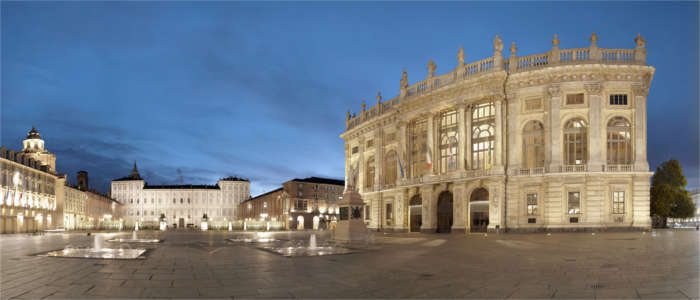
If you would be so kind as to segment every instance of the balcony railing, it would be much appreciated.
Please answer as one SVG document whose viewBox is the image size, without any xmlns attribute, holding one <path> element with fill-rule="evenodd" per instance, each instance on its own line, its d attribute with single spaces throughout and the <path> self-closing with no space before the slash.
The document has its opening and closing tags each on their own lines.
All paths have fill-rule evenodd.
<svg viewBox="0 0 700 300">
<path fill-rule="evenodd" d="M 462 65 L 447 73 L 437 76 L 431 76 L 412 85 L 402 86 L 400 95 L 391 100 L 389 105 L 382 103 L 347 119 L 346 124 L 346 130 L 349 130 L 368 120 L 382 115 L 404 100 L 432 92 L 434 90 L 459 82 L 473 79 L 493 72 L 502 71 L 513 73 L 525 72 L 544 68 L 562 65 L 591 64 L 630 65 L 646 65 L 646 56 L 645 41 L 639 36 L 635 40 L 637 44 L 634 49 L 604 49 L 597 46 L 598 37 L 594 34 L 591 38 L 591 45 L 587 48 L 558 49 L 559 40 L 555 37 L 552 42 L 554 46 L 551 50 L 544 53 L 521 57 L 516 56 L 516 48 L 511 48 L 511 55 L 507 60 L 501 55 L 502 48 L 496 50 L 496 55 L 470 63 Z"/>
</svg>

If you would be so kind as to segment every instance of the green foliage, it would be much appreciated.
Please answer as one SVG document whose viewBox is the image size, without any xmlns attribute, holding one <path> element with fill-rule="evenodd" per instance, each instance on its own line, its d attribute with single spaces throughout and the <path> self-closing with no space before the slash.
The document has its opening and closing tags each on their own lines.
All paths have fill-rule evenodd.
<svg viewBox="0 0 700 300">
<path fill-rule="evenodd" d="M 651 186 L 651 211 L 652 215 L 666 218 L 670 216 L 673 199 L 673 192 L 671 187 L 667 184 L 663 184 L 658 186 Z"/>
<path fill-rule="evenodd" d="M 672 159 L 661 164 L 657 169 L 652 179 L 651 188 L 651 215 L 664 218 L 672 217 L 675 218 L 687 218 L 694 216 L 695 207 L 691 199 L 690 194 L 685 188 L 687 181 L 683 173 L 680 163 L 676 159 Z"/>
<path fill-rule="evenodd" d="M 695 206 L 688 192 L 686 190 L 685 193 L 676 197 L 671 213 L 671 216 L 675 218 L 689 218 L 694 216 L 695 212 Z"/>
</svg>

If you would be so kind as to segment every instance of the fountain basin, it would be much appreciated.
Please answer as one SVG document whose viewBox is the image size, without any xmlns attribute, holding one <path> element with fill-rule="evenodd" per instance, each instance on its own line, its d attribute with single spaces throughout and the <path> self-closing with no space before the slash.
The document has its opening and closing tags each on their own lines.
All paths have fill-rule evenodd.
<svg viewBox="0 0 700 300">
<path fill-rule="evenodd" d="M 43 256 L 54 257 L 81 258 L 102 259 L 138 259 L 142 254 L 146 252 L 146 249 L 126 249 L 118 248 L 120 249 L 104 248 L 99 249 L 91 248 L 66 248 L 62 250 L 48 252 Z"/>
<path fill-rule="evenodd" d="M 312 256 L 321 256 L 332 255 L 349 254 L 355 252 L 351 250 L 346 248 L 331 246 L 323 246 L 311 248 L 312 247 L 296 247 L 292 246 L 288 247 L 281 247 L 261 246 L 256 248 L 263 250 L 287 257 Z"/>
<path fill-rule="evenodd" d="M 117 239 L 113 239 L 106 241 L 109 242 L 129 243 L 158 243 L 161 241 L 158 239 L 139 239 L 141 238 L 133 239 L 124 239 L 121 238 Z"/>
</svg>

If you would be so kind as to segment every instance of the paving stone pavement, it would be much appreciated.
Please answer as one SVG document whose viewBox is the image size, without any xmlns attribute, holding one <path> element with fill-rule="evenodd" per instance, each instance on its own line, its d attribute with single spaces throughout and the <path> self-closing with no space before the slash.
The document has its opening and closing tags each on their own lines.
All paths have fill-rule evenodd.
<svg viewBox="0 0 700 300">
<path fill-rule="evenodd" d="M 161 243 L 142 246 L 149 249 L 144 260 L 108 260 L 41 257 L 34 254 L 61 249 L 67 245 L 80 246 L 92 245 L 92 238 L 83 233 L 54 233 L 41 236 L 13 235 L 0 235 L 0 299 L 160 298 L 498 298 L 618 299 L 623 298 L 699 299 L 700 232 L 692 230 L 656 230 L 654 234 L 637 232 L 617 233 L 595 233 L 509 234 L 376 234 L 374 244 L 347 255 L 287 258 L 243 244 L 228 242 L 227 238 L 248 233 L 232 232 L 139 232 L 165 240 Z M 309 232 L 276 233 L 274 238 L 308 240 Z M 105 247 L 119 247 L 117 243 L 105 242 Z M 115 237 L 128 236 L 127 232 L 110 234 Z"/>
</svg>

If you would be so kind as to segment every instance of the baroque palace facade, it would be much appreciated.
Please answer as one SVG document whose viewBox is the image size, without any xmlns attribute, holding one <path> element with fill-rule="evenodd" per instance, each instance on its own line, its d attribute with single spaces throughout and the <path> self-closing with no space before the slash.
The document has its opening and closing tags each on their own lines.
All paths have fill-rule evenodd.
<svg viewBox="0 0 700 300">
<path fill-rule="evenodd" d="M 430 60 L 427 78 L 413 85 L 408 84 L 407 74 L 404 69 L 398 96 L 384 103 L 377 94 L 377 105 L 368 109 L 362 103 L 362 112 L 356 115 L 346 114 L 346 130 L 340 137 L 344 139 L 346 179 L 356 184 L 367 206 L 365 214 L 369 227 L 378 230 L 407 232 L 518 231 L 633 229 L 650 229 L 649 167 L 646 152 L 646 104 L 648 91 L 655 69 L 646 64 L 646 42 L 637 35 L 635 49 L 606 49 L 597 47 L 598 36 L 593 32 L 588 48 L 560 49 L 556 34 L 552 42 L 552 50 L 542 54 L 518 57 L 515 42 L 510 48 L 510 57 L 504 59 L 502 40 L 497 36 L 494 40 L 494 56 L 466 65 L 464 50 L 460 48 L 457 67 L 444 75 L 435 75 L 436 64 Z"/>
<path fill-rule="evenodd" d="M 170 228 L 199 227 L 206 214 L 210 228 L 222 228 L 227 227 L 229 222 L 236 220 L 236 208 L 241 202 L 250 198 L 250 182 L 246 179 L 231 177 L 220 179 L 216 185 L 148 185 L 145 180 L 141 178 L 135 163 L 130 176 L 113 180 L 111 184 L 111 194 L 117 201 L 123 205 L 123 213 L 125 221 L 124 227 L 131 228 L 136 226 L 157 228 L 162 214 Z"/>
</svg>

